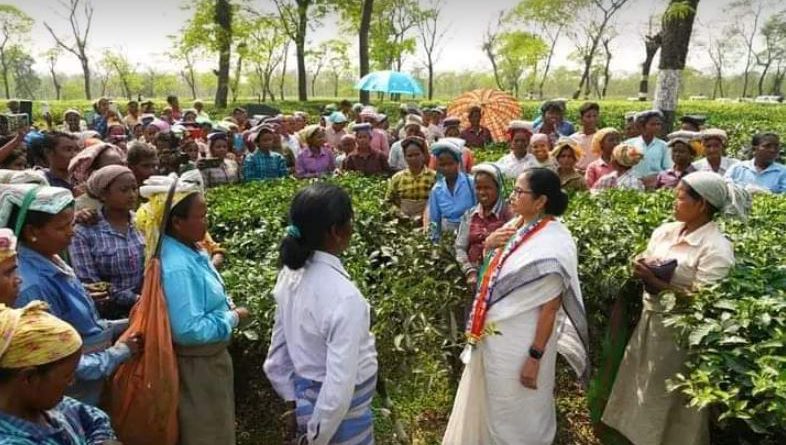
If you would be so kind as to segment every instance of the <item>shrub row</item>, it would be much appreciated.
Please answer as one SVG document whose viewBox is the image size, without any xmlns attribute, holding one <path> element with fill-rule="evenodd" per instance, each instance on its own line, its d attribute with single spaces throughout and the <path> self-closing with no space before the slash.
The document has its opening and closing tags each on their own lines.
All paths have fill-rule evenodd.
<svg viewBox="0 0 786 445">
<path fill-rule="evenodd" d="M 738 263 L 730 276 L 716 287 L 701 292 L 689 307 L 675 307 L 670 319 L 691 349 L 687 372 L 674 378 L 675 389 L 683 391 L 699 406 L 711 406 L 723 427 L 734 426 L 730 431 L 761 442 L 783 440 L 782 419 L 786 417 L 786 314 L 786 261 L 783 257 L 783 234 L 786 230 L 786 198 L 762 196 L 756 198 L 753 215 L 747 222 L 721 221 L 722 227 L 734 242 Z M 450 239 L 435 247 L 415 228 L 393 218 L 382 201 L 385 183 L 377 179 L 349 175 L 333 179 L 351 193 L 356 212 L 355 235 L 345 258 L 346 268 L 372 305 L 381 369 L 392 386 L 393 398 L 405 405 L 430 393 L 433 413 L 411 413 L 409 431 L 416 432 L 424 415 L 444 420 L 450 408 L 451 382 L 458 372 L 455 359 L 461 339 L 463 308 L 470 297 L 450 250 Z M 256 321 L 246 329 L 238 354 L 253 356 L 257 367 L 265 353 L 272 321 L 273 303 L 270 293 L 276 278 L 278 241 L 283 234 L 289 200 L 305 183 L 290 179 L 217 189 L 209 192 L 211 227 L 214 235 L 225 243 L 231 253 L 224 275 L 233 298 L 252 307 Z M 670 217 L 673 198 L 670 193 L 642 194 L 614 191 L 593 198 L 586 194 L 575 195 L 564 219 L 579 244 L 581 282 L 593 337 L 597 343 L 605 329 L 608 311 L 615 298 L 640 299 L 641 288 L 630 283 L 630 259 L 644 248 L 652 230 Z M 381 416 L 379 431 L 391 433 L 389 421 Z M 261 397 L 274 397 L 268 390 Z"/>
</svg>

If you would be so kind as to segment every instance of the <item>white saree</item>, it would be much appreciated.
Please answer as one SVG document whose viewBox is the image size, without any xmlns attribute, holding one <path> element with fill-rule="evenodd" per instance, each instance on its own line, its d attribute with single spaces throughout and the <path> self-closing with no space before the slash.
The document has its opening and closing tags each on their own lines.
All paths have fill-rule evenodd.
<svg viewBox="0 0 786 445">
<path fill-rule="evenodd" d="M 556 416 L 553 396 L 555 372 L 556 352 L 562 353 L 580 377 L 588 372 L 587 355 L 587 327 L 578 279 L 576 246 L 569 231 L 558 221 L 553 221 L 515 251 L 504 264 L 489 304 L 486 325 L 493 328 L 499 334 L 484 336 L 472 354 L 462 376 L 446 432 L 443 438 L 443 445 L 544 445 L 552 443 L 556 432 Z M 563 302 L 540 364 L 536 390 L 526 388 L 519 382 L 519 376 L 535 334 L 541 306 L 561 295 Z"/>
</svg>

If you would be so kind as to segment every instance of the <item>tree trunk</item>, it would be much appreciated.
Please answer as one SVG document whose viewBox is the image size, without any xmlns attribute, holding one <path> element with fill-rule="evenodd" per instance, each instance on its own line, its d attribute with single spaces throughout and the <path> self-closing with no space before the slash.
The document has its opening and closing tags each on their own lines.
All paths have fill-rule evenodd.
<svg viewBox="0 0 786 445">
<path fill-rule="evenodd" d="M 428 64 L 428 99 L 430 102 L 433 98 L 434 86 L 434 71 L 433 62 L 430 60 Z"/>
<path fill-rule="evenodd" d="M 763 69 L 759 77 L 758 84 L 757 89 L 758 87 L 758 95 L 760 96 L 764 95 L 764 82 L 767 75 L 770 67 L 771 65 L 771 61 L 767 61 L 767 63 L 763 64 Z"/>
<path fill-rule="evenodd" d="M 786 66 L 783 70 L 779 65 L 774 75 L 773 82 L 770 93 L 772 95 L 782 95 L 782 88 L 784 81 L 785 76 L 786 78 Z"/>
<path fill-rule="evenodd" d="M 84 81 L 84 85 L 85 95 L 87 100 L 92 100 L 90 80 L 91 82 L 91 74 L 87 58 L 79 58 L 82 66 Z"/>
<path fill-rule="evenodd" d="M 284 48 L 282 68 L 280 83 L 279 88 L 280 86 L 280 95 L 281 101 L 285 101 L 285 85 L 286 73 L 289 51 L 289 41 L 287 41 Z"/>
<path fill-rule="evenodd" d="M 0 55 L 0 61 L 2 65 L 2 72 L 4 84 L 5 94 L 7 100 L 11 98 L 10 93 L 10 89 L 8 72 L 9 70 L 4 50 Z"/>
<path fill-rule="evenodd" d="M 590 73 L 592 58 L 588 56 L 584 56 L 584 68 L 580 82 L 577 88 L 574 92 L 572 96 L 574 100 L 578 99 L 585 84 L 586 84 L 586 91 L 590 90 L 589 89 L 590 81 Z"/>
<path fill-rule="evenodd" d="M 369 32 L 373 9 L 374 0 L 363 0 L 361 20 L 359 32 L 359 59 L 360 79 L 369 73 Z M 361 90 L 359 93 L 359 99 L 361 103 L 366 104 L 370 102 L 369 92 Z"/>
<path fill-rule="evenodd" d="M 603 44 L 606 55 L 606 59 L 604 67 L 603 78 L 603 86 L 601 94 L 601 99 L 605 99 L 607 93 L 611 75 L 610 72 L 610 64 L 612 56 L 609 46 L 610 40 L 604 40 Z"/>
<path fill-rule="evenodd" d="M 296 52 L 298 75 L 298 93 L 299 101 L 304 102 L 308 100 L 306 64 L 305 63 L 305 44 L 307 29 L 307 18 L 308 3 L 302 0 L 298 0 L 298 23 L 297 38 L 295 42 L 296 46 Z"/>
<path fill-rule="evenodd" d="M 54 69 L 54 67 L 50 67 L 50 73 L 52 78 L 53 86 L 55 90 L 56 96 L 56 100 L 61 100 L 61 85 L 57 78 L 57 75 Z"/>
<path fill-rule="evenodd" d="M 561 25 L 557 30 L 551 42 L 550 49 L 547 57 L 545 66 L 544 70 L 539 86 L 538 95 L 541 100 L 544 96 L 544 86 L 551 67 L 551 64 L 555 50 L 556 45 L 560 35 L 565 25 Z"/>
<path fill-rule="evenodd" d="M 663 135 L 671 132 L 676 112 L 679 97 L 682 72 L 685 66 L 694 21 L 699 0 L 670 0 L 670 7 L 676 3 L 687 3 L 691 11 L 683 16 L 670 17 L 668 11 L 664 15 L 662 29 L 662 40 L 661 57 L 659 66 L 660 70 L 655 94 L 654 107 L 662 111 L 664 115 Z"/>
<path fill-rule="evenodd" d="M 648 94 L 649 87 L 648 84 L 652 63 L 657 52 L 660 48 L 662 43 L 662 37 L 660 32 L 653 36 L 647 36 L 645 42 L 645 49 L 646 53 L 645 60 L 642 65 L 642 77 L 640 81 L 638 97 L 639 101 L 646 101 Z"/>
<path fill-rule="evenodd" d="M 334 79 L 334 97 L 338 97 L 339 85 L 339 75 L 337 74 L 335 74 Z"/>
<path fill-rule="evenodd" d="M 240 80 L 242 69 L 243 56 L 239 53 L 238 57 L 235 72 L 233 77 L 231 92 L 232 90 L 232 101 L 233 103 L 237 102 L 238 92 L 240 84 Z"/>
<path fill-rule="evenodd" d="M 228 0 L 216 0 L 214 8 L 214 20 L 217 26 L 220 28 L 218 41 L 219 45 L 219 67 L 216 73 L 218 80 L 215 98 L 215 106 L 218 108 L 226 108 L 228 95 L 229 83 L 229 75 L 231 59 L 232 28 L 232 15 L 231 6 Z"/>
</svg>

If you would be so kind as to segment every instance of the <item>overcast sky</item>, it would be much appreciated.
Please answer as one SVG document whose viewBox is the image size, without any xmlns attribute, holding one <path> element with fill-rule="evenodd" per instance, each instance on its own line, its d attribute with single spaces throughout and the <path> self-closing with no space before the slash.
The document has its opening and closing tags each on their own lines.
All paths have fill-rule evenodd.
<svg viewBox="0 0 786 445">
<path fill-rule="evenodd" d="M 189 12 L 181 9 L 182 0 L 93 0 L 95 15 L 88 46 L 94 54 L 106 47 L 123 50 L 132 61 L 143 67 L 151 65 L 160 70 L 174 69 L 165 55 L 170 42 L 166 35 L 176 34 L 189 17 Z M 437 71 L 474 70 L 490 70 L 490 65 L 480 47 L 485 30 L 500 10 L 509 9 L 516 4 L 517 0 L 446 0 L 442 24 L 449 26 Z M 637 72 L 643 57 L 643 37 L 650 16 L 663 11 L 666 0 L 630 0 L 615 20 L 619 35 L 612 43 L 613 52 L 612 69 L 616 72 Z M 54 41 L 42 24 L 48 22 L 60 36 L 69 37 L 70 28 L 56 0 L 9 0 L 35 19 L 31 43 L 36 55 L 52 46 Z M 699 40 L 709 27 L 720 30 L 727 17 L 723 10 L 729 0 L 705 0 L 699 3 Z M 309 34 L 308 41 L 314 43 L 337 37 L 336 17 L 328 17 L 320 28 Z M 575 67 L 577 63 L 567 60 L 573 46 L 566 39 L 557 47 L 556 64 Z M 58 70 L 70 73 L 81 73 L 77 58 L 67 53 L 59 63 Z M 710 66 L 709 59 L 694 45 L 688 63 L 702 69 Z M 408 58 L 408 68 L 420 61 L 419 53 Z M 271 0 L 255 0 L 255 5 L 270 8 Z M 38 70 L 46 70 L 43 59 L 39 58 Z M 203 68 L 211 67 L 210 61 L 203 64 Z M 348 36 L 354 44 L 357 36 Z"/>
</svg>

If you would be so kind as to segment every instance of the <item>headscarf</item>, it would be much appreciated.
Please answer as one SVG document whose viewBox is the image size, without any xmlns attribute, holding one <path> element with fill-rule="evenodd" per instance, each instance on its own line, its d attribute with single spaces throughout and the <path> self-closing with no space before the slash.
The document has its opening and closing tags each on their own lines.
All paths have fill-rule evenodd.
<svg viewBox="0 0 786 445">
<path fill-rule="evenodd" d="M 700 132 L 700 136 L 702 141 L 709 139 L 716 138 L 720 139 L 724 145 L 727 143 L 728 138 L 727 134 L 724 130 L 715 128 L 709 128 L 711 129 L 706 129 Z"/>
<path fill-rule="evenodd" d="M 637 124 L 642 124 L 646 122 L 653 117 L 659 117 L 661 120 L 665 118 L 663 114 L 660 110 L 655 109 L 651 110 L 648 110 L 640 112 L 636 114 L 634 119 Z"/>
<path fill-rule="evenodd" d="M 636 147 L 632 145 L 623 143 L 616 146 L 613 151 L 612 155 L 612 159 L 622 166 L 627 167 L 632 167 L 639 163 L 643 156 L 640 150 Z"/>
<path fill-rule="evenodd" d="M 316 132 L 322 128 L 321 126 L 314 124 L 306 126 L 303 130 L 301 130 L 298 134 L 301 141 L 303 145 L 308 145 L 308 141 Z"/>
<path fill-rule="evenodd" d="M 511 140 L 516 132 L 526 132 L 531 136 L 534 131 L 532 122 L 520 120 L 512 120 L 508 125 L 508 135 Z"/>
<path fill-rule="evenodd" d="M 550 144 L 550 140 L 547 134 L 541 133 L 536 133 L 531 137 L 530 141 L 530 145 L 533 146 L 538 143 L 544 142 Z"/>
<path fill-rule="evenodd" d="M 71 159 L 68 169 L 76 183 L 81 184 L 85 182 L 93 171 L 92 168 L 93 163 L 107 150 L 114 150 L 122 157 L 123 153 L 119 147 L 109 143 L 102 143 L 87 147 Z"/>
<path fill-rule="evenodd" d="M 140 188 L 140 196 L 149 200 L 136 211 L 135 222 L 137 227 L 145 238 L 146 243 L 145 250 L 146 258 L 152 258 L 159 241 L 161 225 L 164 215 L 167 196 L 172 185 L 176 183 L 175 193 L 171 205 L 173 207 L 193 193 L 201 193 L 204 188 L 199 170 L 191 170 L 183 173 L 180 179 L 174 172 L 168 176 L 150 176 Z M 199 179 L 195 178 L 198 174 Z"/>
<path fill-rule="evenodd" d="M 498 196 L 493 208 L 494 213 L 499 216 L 506 206 L 508 195 L 505 178 L 500 168 L 496 164 L 485 162 L 472 167 L 471 171 L 473 175 L 477 175 L 477 173 L 485 173 L 491 176 L 497 187 Z"/>
<path fill-rule="evenodd" d="M 578 160 L 583 156 L 583 151 L 578 144 L 574 139 L 570 138 L 563 137 L 558 140 L 554 148 L 551 153 L 552 158 L 557 159 L 560 153 L 565 147 L 570 148 L 573 152 L 575 159 Z"/>
<path fill-rule="evenodd" d="M 0 170 L 0 184 L 36 184 L 44 186 L 48 186 L 49 184 L 44 173 L 40 170 L 34 170 L 30 169 L 22 170 L 4 170 Z"/>
<path fill-rule="evenodd" d="M 752 199 L 750 193 L 743 188 L 738 186 L 731 181 L 727 181 L 721 176 L 714 172 L 704 171 L 698 171 L 682 177 L 682 181 L 690 187 L 716 209 L 725 215 L 745 219 L 752 205 Z"/>
<path fill-rule="evenodd" d="M 16 256 L 16 249 L 17 239 L 12 230 L 5 228 L 0 228 L 0 263 L 8 259 Z"/>
<path fill-rule="evenodd" d="M 81 113 L 77 110 L 73 109 L 67 109 L 63 114 L 63 119 L 66 120 L 68 115 L 73 114 L 74 114 L 81 118 L 82 117 Z"/>
<path fill-rule="evenodd" d="M 48 313 L 48 306 L 42 301 L 32 301 L 22 308 L 18 309 L 9 308 L 4 305 L 0 305 L 0 368 L 9 369 L 18 369 L 43 365 L 55 362 L 76 353 L 82 347 L 82 341 L 78 332 L 68 323 Z"/>
<path fill-rule="evenodd" d="M 133 175 L 133 172 L 127 167 L 120 165 L 110 165 L 97 170 L 91 174 L 86 184 L 88 194 L 95 198 L 99 198 L 108 188 L 113 181 L 125 174 L 129 174 Z"/>
<path fill-rule="evenodd" d="M 438 158 L 441 154 L 446 153 L 450 154 L 461 166 L 462 162 L 462 146 L 455 142 L 455 138 L 442 138 L 431 145 L 431 154 Z"/>
<path fill-rule="evenodd" d="M 167 133 L 170 132 L 171 128 L 170 124 L 163 120 L 156 118 L 149 125 L 154 127 L 159 130 L 159 132 L 163 133 Z"/>
<path fill-rule="evenodd" d="M 694 156 L 701 156 L 704 152 L 700 132 L 695 132 L 683 130 L 678 130 L 667 135 L 668 143 L 666 144 L 670 147 L 679 142 L 687 145 L 692 152 Z"/>
<path fill-rule="evenodd" d="M 607 135 L 615 133 L 621 136 L 621 133 L 615 128 L 611 127 L 607 127 L 597 131 L 593 136 L 591 144 L 591 149 L 592 153 L 598 156 L 602 153 L 602 147 L 603 141 Z"/>
<path fill-rule="evenodd" d="M 28 211 L 38 211 L 53 215 L 58 214 L 74 202 L 73 194 L 68 190 L 58 187 L 41 186 L 36 184 L 15 184 L 11 185 L 0 185 L 0 227 L 8 227 L 10 216 L 15 207 L 22 209 L 19 213 L 17 227 L 13 228 L 17 237 L 23 226 Z"/>
</svg>

